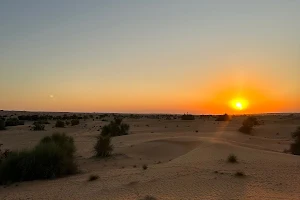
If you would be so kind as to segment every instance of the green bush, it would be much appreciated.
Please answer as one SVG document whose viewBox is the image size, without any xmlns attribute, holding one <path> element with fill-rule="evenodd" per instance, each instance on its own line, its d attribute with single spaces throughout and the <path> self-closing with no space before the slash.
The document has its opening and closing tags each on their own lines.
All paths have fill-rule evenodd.
<svg viewBox="0 0 300 200">
<path fill-rule="evenodd" d="M 77 166 L 74 160 L 74 156 L 75 148 L 73 138 L 69 137 L 64 134 L 54 134 L 50 137 L 43 138 L 40 142 L 35 148 L 28 150 L 23 150 L 19 152 L 14 152 L 10 153 L 8 157 L 0 164 L 0 183 L 5 184 L 13 182 L 27 181 L 41 179 L 49 179 L 66 176 L 77 172 Z"/>
<path fill-rule="evenodd" d="M 290 152 L 295 155 L 300 155 L 300 127 L 298 127 L 291 135 L 293 136 L 291 137 L 295 139 L 294 144 L 293 142 L 290 146 Z"/>
<path fill-rule="evenodd" d="M 55 127 L 64 128 L 65 126 L 65 125 L 64 121 L 58 120 L 57 119 L 55 126 Z"/>
<path fill-rule="evenodd" d="M 6 129 L 5 126 L 5 121 L 2 119 L 0 119 L 0 130 L 5 130 Z"/>
<path fill-rule="evenodd" d="M 106 136 L 111 136 L 111 137 L 124 135 L 128 135 L 130 126 L 128 124 L 122 123 L 122 119 L 120 118 L 115 118 L 114 121 L 111 121 L 110 124 L 103 126 L 101 133 L 101 135 Z"/>
<path fill-rule="evenodd" d="M 79 125 L 80 121 L 77 119 L 73 119 L 72 121 L 71 119 L 71 124 L 72 126 Z"/>
<path fill-rule="evenodd" d="M 97 138 L 97 142 L 95 146 L 94 147 L 96 154 L 97 157 L 106 157 L 110 156 L 113 149 L 113 146 L 111 144 L 111 138 L 108 134 L 108 136 L 99 135 Z"/>
</svg>

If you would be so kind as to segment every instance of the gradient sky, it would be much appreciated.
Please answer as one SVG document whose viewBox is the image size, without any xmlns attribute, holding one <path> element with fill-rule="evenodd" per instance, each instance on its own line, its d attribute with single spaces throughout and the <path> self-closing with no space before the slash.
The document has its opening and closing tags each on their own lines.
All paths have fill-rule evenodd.
<svg viewBox="0 0 300 200">
<path fill-rule="evenodd" d="M 76 0 L 25 0 L 1 0 L 0 5 L 0 86 L 1 92 L 0 109 L 9 110 L 62 111 L 97 112 L 178 113 L 188 112 L 193 113 L 222 113 L 300 112 L 300 0 L 253 0 L 249 1 L 235 0 L 209 0 L 205 1 L 167 0 L 128 0 L 86 1 Z M 228 102 L 234 99 L 243 99 L 249 102 L 247 109 L 242 111 L 233 111 Z"/>
</svg>

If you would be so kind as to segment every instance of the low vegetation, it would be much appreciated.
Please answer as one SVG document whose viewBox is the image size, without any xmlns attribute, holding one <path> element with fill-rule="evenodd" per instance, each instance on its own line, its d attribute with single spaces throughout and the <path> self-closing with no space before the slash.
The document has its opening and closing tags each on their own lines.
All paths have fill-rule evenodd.
<svg viewBox="0 0 300 200">
<path fill-rule="evenodd" d="M 237 163 L 238 161 L 237 162 L 237 158 L 234 154 L 230 154 L 227 158 L 227 162 L 232 163 Z"/>
<path fill-rule="evenodd" d="M 147 170 L 148 168 L 148 167 L 145 163 L 143 166 L 143 170 Z"/>
<path fill-rule="evenodd" d="M 99 177 L 98 175 L 97 175 L 90 175 L 88 181 L 94 181 L 100 178 Z"/>
<path fill-rule="evenodd" d="M 80 121 L 77 119 L 73 119 L 72 121 L 71 119 L 71 124 L 72 126 L 79 125 Z"/>
<path fill-rule="evenodd" d="M 0 144 L 0 164 L 1 164 L 3 160 L 7 158 L 10 152 L 8 149 L 5 149 L 4 152 L 1 148 L 1 146 L 4 144 Z"/>
<path fill-rule="evenodd" d="M 45 130 L 45 125 L 41 123 L 38 121 L 37 121 L 33 123 L 33 128 L 31 128 L 35 131 L 40 131 Z"/>
<path fill-rule="evenodd" d="M 6 129 L 5 126 L 5 120 L 4 119 L 0 119 L 0 130 L 5 130 Z"/>
<path fill-rule="evenodd" d="M 254 126 L 259 125 L 259 123 L 256 117 L 255 117 L 249 116 L 251 117 L 248 117 L 244 120 L 242 125 L 239 129 L 240 132 L 247 134 L 251 134 L 252 131 Z"/>
<path fill-rule="evenodd" d="M 65 125 L 64 121 L 58 120 L 57 119 L 55 126 L 56 127 L 60 128 L 64 128 L 65 126 Z"/>
<path fill-rule="evenodd" d="M 231 118 L 228 114 L 224 113 L 226 114 L 217 116 L 216 120 L 214 121 L 230 121 L 231 119 Z"/>
<path fill-rule="evenodd" d="M 108 136 L 99 135 L 97 138 L 97 141 L 95 147 L 94 145 L 95 154 L 96 152 L 96 157 L 106 157 L 110 156 L 113 150 L 113 147 L 111 143 L 111 138 L 108 134 Z"/>
<path fill-rule="evenodd" d="M 8 118 L 7 120 L 6 118 L 5 125 L 6 126 L 13 126 L 24 125 L 24 121 L 22 121 L 17 118 Z"/>
<path fill-rule="evenodd" d="M 139 200 L 156 200 L 158 199 L 152 196 L 148 195 L 143 198 Z"/>
<path fill-rule="evenodd" d="M 184 120 L 195 120 L 195 116 L 190 114 L 185 114 L 181 116 L 181 119 Z"/>
<path fill-rule="evenodd" d="M 0 167 L 0 184 L 5 184 L 14 182 L 27 181 L 41 179 L 51 179 L 77 173 L 77 166 L 75 162 L 74 155 L 76 149 L 74 143 L 73 138 L 65 135 L 65 134 L 56 133 L 51 136 L 48 136 L 44 138 L 32 149 L 9 153 L 7 157 L 1 162 Z"/>
<path fill-rule="evenodd" d="M 300 155 L 300 125 L 292 134 L 292 138 L 295 140 L 294 143 L 293 142 L 290 146 L 290 152 L 295 155 Z"/>
<path fill-rule="evenodd" d="M 108 125 L 103 126 L 101 133 L 102 136 L 109 136 L 113 137 L 118 136 L 127 135 L 129 134 L 129 130 L 130 126 L 127 124 L 122 122 L 122 118 L 115 118 L 113 122 L 112 120 Z"/>
<path fill-rule="evenodd" d="M 245 175 L 245 173 L 241 171 L 237 171 L 234 175 L 237 177 L 244 177 Z"/>
</svg>

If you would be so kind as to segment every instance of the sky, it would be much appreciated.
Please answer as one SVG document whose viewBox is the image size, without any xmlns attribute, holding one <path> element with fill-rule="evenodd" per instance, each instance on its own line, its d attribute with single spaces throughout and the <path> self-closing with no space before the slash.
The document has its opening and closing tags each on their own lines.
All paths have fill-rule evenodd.
<svg viewBox="0 0 300 200">
<path fill-rule="evenodd" d="M 97 112 L 162 113 L 188 113 L 202 114 L 243 113 L 290 112 L 300 112 L 300 0 L 254 0 L 250 1 L 236 0 L 150 0 L 96 0 L 46 0 L 0 0 L 0 109 L 7 110 Z M 242 109 L 238 109 L 236 103 L 242 103 Z"/>
</svg>

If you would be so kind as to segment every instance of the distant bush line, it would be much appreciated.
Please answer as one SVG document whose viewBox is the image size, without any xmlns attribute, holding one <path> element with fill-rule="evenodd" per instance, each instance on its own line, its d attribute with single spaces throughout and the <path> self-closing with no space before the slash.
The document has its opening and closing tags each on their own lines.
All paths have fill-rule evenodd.
<svg viewBox="0 0 300 200">
<path fill-rule="evenodd" d="M 190 114 L 185 114 L 181 116 L 181 119 L 184 120 L 195 120 L 195 116 Z"/>
<path fill-rule="evenodd" d="M 226 114 L 222 115 L 218 115 L 215 121 L 230 121 L 231 120 L 231 116 L 227 115 L 229 114 Z"/>
</svg>

